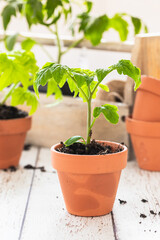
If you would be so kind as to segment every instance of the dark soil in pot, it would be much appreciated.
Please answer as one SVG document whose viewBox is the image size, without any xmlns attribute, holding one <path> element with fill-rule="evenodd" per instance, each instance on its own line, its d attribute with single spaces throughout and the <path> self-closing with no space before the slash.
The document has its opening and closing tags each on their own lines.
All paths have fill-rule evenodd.
<svg viewBox="0 0 160 240">
<path fill-rule="evenodd" d="M 61 148 L 56 149 L 57 151 L 70 154 L 87 155 L 98 155 L 111 154 L 119 152 L 121 152 L 123 149 L 120 144 L 117 148 L 114 148 L 109 145 L 106 145 L 102 143 L 99 143 L 94 140 L 92 140 L 90 144 L 85 145 L 79 142 L 73 144 L 67 147 L 65 146 L 63 142 L 61 142 L 62 146 Z"/>
<path fill-rule="evenodd" d="M 15 119 L 20 118 L 24 118 L 28 116 L 28 113 L 19 109 L 15 107 L 3 105 L 0 105 L 0 120 Z"/>
</svg>

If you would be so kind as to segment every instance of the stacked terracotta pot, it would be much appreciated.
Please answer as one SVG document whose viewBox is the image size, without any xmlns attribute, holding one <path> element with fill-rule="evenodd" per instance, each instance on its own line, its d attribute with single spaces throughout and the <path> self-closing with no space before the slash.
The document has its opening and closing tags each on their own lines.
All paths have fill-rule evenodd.
<svg viewBox="0 0 160 240">
<path fill-rule="evenodd" d="M 132 118 L 126 118 L 126 124 L 128 133 L 130 133 L 133 146 L 138 163 L 140 168 L 147 170 L 154 171 L 160 171 L 160 80 L 150 77 L 142 76 L 142 83 L 137 91 L 134 108 Z"/>
</svg>

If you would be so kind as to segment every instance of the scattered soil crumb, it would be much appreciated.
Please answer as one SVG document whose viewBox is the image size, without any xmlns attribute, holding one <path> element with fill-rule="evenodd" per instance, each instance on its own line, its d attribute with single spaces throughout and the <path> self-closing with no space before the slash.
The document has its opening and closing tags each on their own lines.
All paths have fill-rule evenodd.
<svg viewBox="0 0 160 240">
<path fill-rule="evenodd" d="M 43 167 L 45 166 L 40 167 L 36 167 L 31 165 L 32 164 L 27 164 L 29 165 L 25 165 L 24 168 L 24 169 L 31 170 L 38 170 L 38 169 L 42 172 L 46 172 L 45 168 Z"/>
<path fill-rule="evenodd" d="M 14 166 L 10 166 L 9 168 L 5 169 L 3 169 L 3 171 L 8 172 L 15 172 L 19 169 Z"/>
<path fill-rule="evenodd" d="M 144 214 L 140 214 L 140 217 L 142 218 L 146 218 L 148 217 Z"/>
<path fill-rule="evenodd" d="M 32 145 L 30 144 L 25 144 L 23 150 L 27 151 L 30 150 Z"/>
<path fill-rule="evenodd" d="M 119 199 L 118 199 L 120 204 L 124 205 L 125 203 L 126 205 L 127 201 Z"/>
<path fill-rule="evenodd" d="M 150 210 L 150 213 L 153 215 L 157 215 L 157 213 L 156 213 L 152 210 Z"/>
<path fill-rule="evenodd" d="M 141 202 L 145 203 L 149 201 L 145 199 L 143 199 L 142 198 Z"/>
</svg>

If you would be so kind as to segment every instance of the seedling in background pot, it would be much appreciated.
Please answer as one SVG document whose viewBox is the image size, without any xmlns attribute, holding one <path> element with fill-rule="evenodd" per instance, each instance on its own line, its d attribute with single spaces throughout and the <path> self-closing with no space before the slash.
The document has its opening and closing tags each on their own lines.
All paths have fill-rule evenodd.
<svg viewBox="0 0 160 240">
<path fill-rule="evenodd" d="M 22 105 L 26 102 L 27 106 L 31 106 L 30 115 L 34 113 L 36 110 L 38 105 L 38 101 L 36 95 L 28 89 L 29 87 L 33 85 L 33 79 L 38 69 L 38 66 L 36 65 L 36 61 L 33 53 L 29 51 L 13 51 L 15 52 L 5 53 L 1 53 L 0 56 L 0 91 L 5 90 L 5 96 L 0 101 L 0 107 L 4 106 L 9 98 L 11 97 L 11 105 L 13 106 Z"/>
<path fill-rule="evenodd" d="M 126 75 L 130 77 L 134 80 L 135 84 L 135 91 L 141 83 L 141 74 L 140 69 L 136 67 L 128 60 L 120 60 L 118 63 L 113 65 L 106 69 L 97 69 L 96 71 L 92 71 L 84 69 L 76 68 L 69 68 L 68 66 L 55 63 L 49 63 L 45 64 L 41 70 L 37 74 L 34 83 L 34 88 L 37 95 L 38 95 L 38 89 L 40 85 L 44 86 L 44 85 L 48 84 L 47 95 L 48 96 L 54 93 L 56 98 L 61 98 L 61 93 L 60 89 L 65 83 L 67 80 L 71 92 L 74 92 L 74 97 L 76 97 L 79 93 L 79 97 L 83 99 L 83 100 L 87 105 L 87 133 L 86 140 L 81 136 L 74 136 L 70 138 L 65 142 L 65 146 L 69 146 L 80 141 L 80 139 L 82 143 L 87 145 L 91 143 L 91 134 L 93 126 L 97 118 L 102 114 L 104 115 L 105 119 L 109 122 L 113 124 L 117 124 L 119 119 L 118 110 L 117 106 L 109 104 L 107 104 L 94 108 L 93 113 L 91 113 L 91 105 L 92 99 L 95 99 L 98 88 L 99 87 L 105 91 L 109 92 L 109 88 L 105 85 L 102 82 L 106 76 L 114 70 L 117 70 L 118 73 Z"/>
</svg>

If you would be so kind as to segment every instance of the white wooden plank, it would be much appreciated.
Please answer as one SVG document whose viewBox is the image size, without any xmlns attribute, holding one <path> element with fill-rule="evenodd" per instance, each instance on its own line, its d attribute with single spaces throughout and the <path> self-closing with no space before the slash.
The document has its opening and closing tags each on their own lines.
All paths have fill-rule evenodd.
<svg viewBox="0 0 160 240">
<path fill-rule="evenodd" d="M 22 169 L 24 165 L 29 164 L 35 165 L 35 163 L 37 155 L 37 148 L 33 147 L 28 151 L 23 151 L 21 158 L 19 169 L 15 172 L 5 172 L 2 170 L 0 170 L 0 239 L 3 240 L 17 240 L 19 235 L 23 217 L 24 215 L 27 200 L 33 173 L 33 172 L 34 171 Z"/>
<path fill-rule="evenodd" d="M 113 210 L 113 215 L 116 228 L 116 234 L 118 240 L 151 240 L 160 240 L 160 214 L 158 214 L 160 211 L 160 192 L 159 188 L 160 182 L 160 172 L 150 172 L 139 169 L 136 162 L 129 162 L 127 168 L 123 171 L 120 182 L 119 189 L 117 194 L 117 198 Z M 118 199 L 125 200 L 128 202 L 123 205 L 119 203 Z M 142 219 L 139 214 L 144 214 L 148 217 Z M 149 212 L 152 210 L 158 215 L 154 215 Z M 149 202 L 143 203 L 141 200 L 145 199 Z"/>
<path fill-rule="evenodd" d="M 52 166 L 51 161 L 51 152 L 49 148 L 41 148 L 40 151 L 39 157 L 37 165 L 39 167 L 45 166 L 44 167 L 46 171 L 51 173 L 55 172 L 55 171 Z"/>
<path fill-rule="evenodd" d="M 79 239 L 88 240 L 100 240 L 107 239 L 111 240 L 114 239 L 114 235 L 113 231 L 111 215 L 110 214 L 105 216 L 92 218 L 91 217 L 85 218 L 72 216 L 66 211 L 63 199 L 58 180 L 57 174 L 55 173 L 42 172 L 37 170 L 35 176 L 32 190 L 25 221 L 21 239 L 26 240 L 30 239 L 39 240 L 81 240 Z M 42 166 L 45 162 L 47 167 L 47 161 L 51 162 L 50 161 L 50 157 L 46 160 L 45 155 L 50 156 L 50 150 L 43 149 L 40 153 L 39 161 L 37 166 Z"/>
</svg>

